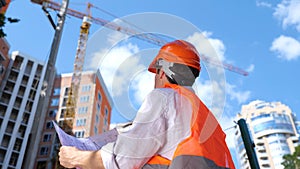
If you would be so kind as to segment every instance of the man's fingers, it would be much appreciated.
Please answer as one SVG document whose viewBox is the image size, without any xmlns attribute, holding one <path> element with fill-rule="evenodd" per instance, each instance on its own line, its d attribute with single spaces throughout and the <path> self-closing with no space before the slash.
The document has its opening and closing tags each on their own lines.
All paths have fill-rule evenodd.
<svg viewBox="0 0 300 169">
<path fill-rule="evenodd" d="M 60 164 L 65 167 L 70 168 L 74 168 L 75 166 L 73 164 L 73 155 L 77 149 L 74 147 L 66 146 L 62 146 L 60 149 L 59 154 L 58 152 Z"/>
</svg>

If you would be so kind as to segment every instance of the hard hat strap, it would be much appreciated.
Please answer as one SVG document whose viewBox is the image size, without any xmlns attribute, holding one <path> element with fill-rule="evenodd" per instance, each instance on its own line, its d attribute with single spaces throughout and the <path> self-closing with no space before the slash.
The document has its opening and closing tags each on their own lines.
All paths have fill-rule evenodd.
<svg viewBox="0 0 300 169">
<path fill-rule="evenodd" d="M 173 75 L 175 75 L 175 73 L 169 69 L 171 68 L 169 67 L 173 67 L 174 63 L 172 62 L 168 62 L 162 59 L 159 59 L 157 62 L 157 66 L 160 67 L 162 67 L 164 72 L 165 72 L 168 77 L 173 79 L 172 76 Z"/>
</svg>

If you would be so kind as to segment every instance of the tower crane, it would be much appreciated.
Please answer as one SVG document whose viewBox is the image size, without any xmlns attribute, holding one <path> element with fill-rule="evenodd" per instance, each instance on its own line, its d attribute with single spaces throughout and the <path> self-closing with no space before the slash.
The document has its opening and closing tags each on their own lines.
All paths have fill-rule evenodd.
<svg viewBox="0 0 300 169">
<path fill-rule="evenodd" d="M 75 115 L 75 111 L 77 102 L 78 94 L 81 78 L 81 76 L 83 68 L 86 49 L 87 40 L 88 40 L 89 29 L 91 25 L 91 21 L 89 20 L 90 16 L 85 16 L 84 15 L 82 24 L 80 28 L 80 34 L 77 47 L 74 64 L 70 88 L 68 92 L 68 97 L 66 105 L 66 111 L 64 115 L 64 120 L 63 127 L 65 130 L 69 129 L 68 133 L 72 133 L 73 123 Z M 88 9 L 90 8 L 90 4 L 88 4 Z"/>
<path fill-rule="evenodd" d="M 116 24 L 100 18 L 96 18 L 81 12 L 68 8 L 66 12 L 67 14 L 77 18 L 83 19 L 83 22 L 81 26 L 80 36 L 79 38 L 76 56 L 75 55 L 74 71 L 72 77 L 71 87 L 69 91 L 67 105 L 67 110 L 64 117 L 66 122 L 67 128 L 72 128 L 73 124 L 73 121 L 75 113 L 76 101 L 78 93 L 78 89 L 80 82 L 84 59 L 87 40 L 88 38 L 88 34 L 91 23 L 98 24 L 119 32 L 126 34 L 130 36 L 134 36 L 137 38 L 159 46 L 163 45 L 168 42 L 150 34 L 145 34 L 126 27 L 122 27 Z M 232 65 L 216 61 L 204 55 L 201 55 L 201 58 L 203 61 L 239 74 L 245 76 L 249 73 L 241 69 Z M 46 7 L 47 8 L 59 11 L 61 5 L 51 0 L 31 0 L 31 2 L 38 4 L 43 6 L 44 12 Z M 88 4 L 88 10 L 93 5 Z"/>
<path fill-rule="evenodd" d="M 151 34 L 142 34 L 142 33 L 129 28 L 123 27 L 120 26 L 116 24 L 100 18 L 90 17 L 91 22 L 97 24 L 101 25 L 103 26 L 120 32 L 126 34 L 130 36 L 134 36 L 139 39 L 146 41 L 152 44 L 154 44 L 160 46 L 161 46 L 168 42 L 164 40 L 155 36 L 151 36 Z M 225 63 L 220 62 L 210 58 L 204 55 L 201 55 L 201 59 L 205 62 L 221 67 L 225 69 L 239 74 L 244 76 L 248 76 L 248 72 L 247 72 L 242 69 L 232 65 Z M 30 0 L 33 2 L 44 6 L 45 7 L 50 8 L 55 10 L 59 10 L 60 8 L 60 4 L 50 0 Z M 83 17 L 87 15 L 86 14 L 69 8 L 67 11 L 67 14 L 78 18 L 83 19 Z"/>
</svg>

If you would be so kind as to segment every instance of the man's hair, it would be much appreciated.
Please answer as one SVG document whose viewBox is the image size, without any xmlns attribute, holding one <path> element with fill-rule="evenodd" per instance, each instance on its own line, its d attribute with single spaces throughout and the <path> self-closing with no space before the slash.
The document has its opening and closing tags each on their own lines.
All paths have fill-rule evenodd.
<svg viewBox="0 0 300 169">
<path fill-rule="evenodd" d="M 177 84 L 181 86 L 191 86 L 194 84 L 195 80 L 199 75 L 200 71 L 197 69 L 193 67 L 184 65 L 182 64 L 174 63 L 174 65 L 173 66 L 169 68 L 173 73 L 174 71 L 174 75 L 170 75 L 172 76 L 170 77 L 166 75 L 166 76 L 168 80 L 171 84 Z"/>
</svg>

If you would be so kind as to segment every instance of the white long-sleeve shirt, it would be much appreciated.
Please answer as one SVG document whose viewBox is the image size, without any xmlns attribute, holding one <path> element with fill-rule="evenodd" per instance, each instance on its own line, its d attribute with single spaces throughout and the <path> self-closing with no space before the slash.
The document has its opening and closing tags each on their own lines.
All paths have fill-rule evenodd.
<svg viewBox="0 0 300 169">
<path fill-rule="evenodd" d="M 157 154 L 171 160 L 177 146 L 181 141 L 190 136 L 190 131 L 192 111 L 192 106 L 188 99 L 182 96 L 172 89 L 170 88 L 160 88 L 154 90 L 148 94 L 141 106 L 130 128 L 124 132 L 120 133 L 116 142 L 110 143 L 101 148 L 101 156 L 106 169 L 131 169 L 140 168 L 146 164 L 151 157 Z"/>
</svg>

